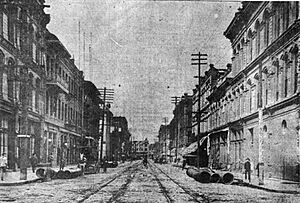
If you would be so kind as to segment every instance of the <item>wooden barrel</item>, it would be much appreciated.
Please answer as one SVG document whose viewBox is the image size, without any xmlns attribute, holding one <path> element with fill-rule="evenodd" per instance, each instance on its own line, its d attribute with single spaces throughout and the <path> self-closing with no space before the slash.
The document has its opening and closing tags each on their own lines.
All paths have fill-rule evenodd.
<svg viewBox="0 0 300 203">
<path fill-rule="evenodd" d="M 225 184 L 229 184 L 229 185 L 233 183 L 234 179 L 234 175 L 232 173 L 228 172 L 219 172 L 221 177 L 221 182 Z"/>
<path fill-rule="evenodd" d="M 41 168 L 40 168 L 36 170 L 36 175 L 40 178 L 45 178 L 45 169 Z"/>
<path fill-rule="evenodd" d="M 189 167 L 186 172 L 188 176 L 192 177 L 193 178 L 197 181 L 203 183 L 209 183 L 210 181 L 211 175 L 209 171 L 205 169 L 198 169 L 194 167 Z"/>
</svg>

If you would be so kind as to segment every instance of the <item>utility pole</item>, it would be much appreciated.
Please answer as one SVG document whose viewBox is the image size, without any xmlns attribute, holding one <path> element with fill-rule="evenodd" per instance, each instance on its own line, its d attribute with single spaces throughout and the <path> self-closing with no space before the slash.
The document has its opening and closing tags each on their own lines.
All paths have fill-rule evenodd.
<svg viewBox="0 0 300 203">
<path fill-rule="evenodd" d="M 100 137 L 101 135 L 100 146 L 100 154 L 99 158 L 101 162 L 103 157 L 103 153 L 104 135 L 104 130 L 106 109 L 106 103 L 108 100 L 108 103 L 112 103 L 114 90 L 112 89 L 108 89 L 105 87 L 102 89 L 98 89 L 99 93 L 100 91 L 100 96 L 102 93 L 103 97 L 103 102 L 102 115 L 101 132 Z"/>
<path fill-rule="evenodd" d="M 167 161 L 167 119 L 169 118 L 165 117 L 163 118 L 164 120 L 164 145 L 165 151 L 164 149 L 166 158 Z"/>
<path fill-rule="evenodd" d="M 199 52 L 195 54 L 191 54 L 192 58 L 192 62 L 191 65 L 195 65 L 198 66 L 198 76 L 195 76 L 195 78 L 198 78 L 198 109 L 197 114 L 198 112 L 198 117 L 197 124 L 198 122 L 197 135 L 198 151 L 197 162 L 197 166 L 199 169 L 200 165 L 200 155 L 201 157 L 200 150 L 200 129 L 201 115 L 200 111 L 201 111 L 201 74 L 201 65 L 207 65 L 207 54 L 202 54 Z"/>
<path fill-rule="evenodd" d="M 178 115 L 175 115 L 176 127 L 175 142 L 175 162 L 177 162 L 178 154 L 178 140 L 179 128 L 178 121 L 179 123 Z M 180 98 L 181 97 L 175 96 L 170 98 L 172 98 L 172 103 L 175 104 L 175 111 L 174 111 L 176 114 L 176 107 L 178 102 Z"/>
</svg>

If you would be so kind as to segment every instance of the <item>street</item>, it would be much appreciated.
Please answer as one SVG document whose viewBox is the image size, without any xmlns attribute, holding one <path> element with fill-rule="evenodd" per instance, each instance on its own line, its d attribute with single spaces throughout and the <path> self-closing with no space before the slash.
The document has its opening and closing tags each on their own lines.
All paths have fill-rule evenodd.
<svg viewBox="0 0 300 203">
<path fill-rule="evenodd" d="M 121 164 L 116 168 L 109 168 L 107 173 L 94 174 L 82 176 L 74 179 L 64 180 L 54 180 L 47 182 L 29 184 L 21 186 L 1 187 L 0 194 L 0 202 L 23 202 L 21 203 L 38 202 L 131 202 L 224 202 L 300 202 L 300 195 L 294 195 L 268 192 L 256 189 L 234 185 L 226 185 L 218 183 L 214 184 L 202 184 L 187 176 L 184 170 L 179 167 L 175 167 L 170 164 L 155 164 L 151 161 L 147 168 L 143 165 L 141 160 Z"/>
</svg>

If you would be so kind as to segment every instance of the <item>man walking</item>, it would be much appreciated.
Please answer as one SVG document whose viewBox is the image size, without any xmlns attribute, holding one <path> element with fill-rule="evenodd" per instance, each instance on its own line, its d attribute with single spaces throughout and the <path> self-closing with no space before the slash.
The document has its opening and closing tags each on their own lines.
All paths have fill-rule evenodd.
<svg viewBox="0 0 300 203">
<path fill-rule="evenodd" d="M 0 166 L 1 180 L 2 182 L 4 179 L 4 175 L 7 165 L 7 160 L 6 153 L 3 153 L 1 157 L 0 155 Z"/>
<path fill-rule="evenodd" d="M 103 161 L 103 172 L 106 173 L 107 171 L 107 160 L 106 156 L 104 156 Z"/>
<path fill-rule="evenodd" d="M 35 169 L 36 169 L 38 163 L 38 159 L 35 153 L 33 153 L 31 158 L 30 159 L 31 164 L 33 173 L 35 173 Z"/>
<path fill-rule="evenodd" d="M 187 163 L 187 162 L 186 158 L 183 158 L 182 169 L 183 170 L 184 170 Z"/>
<path fill-rule="evenodd" d="M 244 162 L 245 175 L 245 179 L 246 181 L 248 177 L 249 182 L 251 182 L 251 165 L 250 160 L 251 159 L 247 158 L 245 164 Z"/>
</svg>

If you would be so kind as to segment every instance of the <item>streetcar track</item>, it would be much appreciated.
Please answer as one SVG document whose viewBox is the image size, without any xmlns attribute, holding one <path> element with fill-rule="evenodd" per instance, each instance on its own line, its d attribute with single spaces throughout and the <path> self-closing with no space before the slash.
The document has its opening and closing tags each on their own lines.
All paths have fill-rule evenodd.
<svg viewBox="0 0 300 203">
<path fill-rule="evenodd" d="M 110 203 L 113 202 L 117 201 L 117 199 L 121 197 L 121 196 L 125 194 L 125 193 L 128 188 L 128 187 L 133 180 L 134 178 L 134 174 L 132 177 L 132 174 L 128 174 L 126 180 L 126 181 L 119 189 L 116 193 L 117 194 L 115 194 L 110 198 L 108 202 Z M 135 172 L 137 170 L 136 168 Z"/>
<path fill-rule="evenodd" d="M 81 200 L 80 200 L 76 202 L 81 203 L 85 201 L 102 190 L 102 189 L 106 187 L 111 183 L 113 182 L 118 178 L 123 175 L 123 173 L 127 172 L 136 165 L 138 165 L 138 163 L 135 163 L 127 167 L 121 171 L 119 172 L 107 181 L 105 183 L 101 183 L 101 185 L 96 187 L 96 189 L 95 189 L 90 193 L 84 196 Z M 95 187 L 95 185 L 99 185 L 99 183 L 96 184 L 91 187 Z M 107 179 L 109 179 L 108 177 Z"/>
<path fill-rule="evenodd" d="M 163 186 L 163 185 L 156 174 L 152 173 L 152 174 L 159 185 L 160 188 L 162 192 L 168 203 L 171 203 L 175 201 L 170 197 L 168 190 Z M 150 166 L 150 163 L 149 165 L 149 169 L 150 167 L 152 171 L 154 172 L 154 171 Z"/>
<path fill-rule="evenodd" d="M 177 181 L 175 180 L 166 173 L 161 169 L 154 164 L 151 164 L 151 166 L 154 166 L 156 168 L 163 174 L 167 177 L 179 187 L 187 194 L 192 197 L 194 201 L 201 203 L 204 201 L 199 201 L 197 197 L 198 196 L 202 198 L 205 202 L 210 202 L 209 198 L 205 195 L 203 194 L 199 194 L 190 189 L 183 186 Z M 150 167 L 150 162 L 149 165 Z"/>
</svg>

